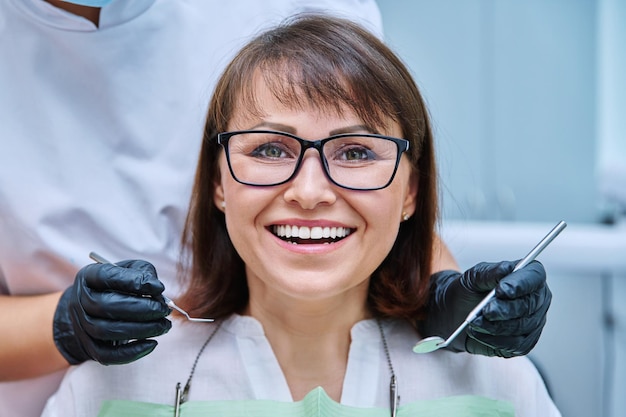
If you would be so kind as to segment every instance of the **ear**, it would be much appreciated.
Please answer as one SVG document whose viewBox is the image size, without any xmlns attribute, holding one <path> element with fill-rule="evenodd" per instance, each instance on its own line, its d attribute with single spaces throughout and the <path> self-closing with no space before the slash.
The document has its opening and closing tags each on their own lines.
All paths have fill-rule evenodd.
<svg viewBox="0 0 626 417">
<path fill-rule="evenodd" d="M 402 212 L 410 217 L 415 213 L 416 207 L 416 201 L 418 194 L 418 184 L 419 178 L 413 174 L 409 179 L 409 183 L 407 185 L 406 193 L 403 205 L 403 209 Z"/>
<path fill-rule="evenodd" d="M 214 203 L 218 210 L 223 211 L 225 210 L 225 201 L 224 190 L 221 181 L 216 181 L 214 185 L 214 194 L 213 199 Z"/>
</svg>

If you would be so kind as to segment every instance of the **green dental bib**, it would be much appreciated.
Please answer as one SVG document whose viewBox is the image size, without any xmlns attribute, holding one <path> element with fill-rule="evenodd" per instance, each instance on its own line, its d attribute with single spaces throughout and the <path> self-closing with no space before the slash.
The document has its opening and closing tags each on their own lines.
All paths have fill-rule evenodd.
<svg viewBox="0 0 626 417">
<path fill-rule="evenodd" d="M 234 400 L 212 401 L 192 401 L 181 404 L 180 417 L 206 417 L 210 416 L 251 417 L 390 417 L 389 408 L 361 408 L 342 405 L 331 399 L 322 388 L 318 387 L 307 394 L 303 400 L 296 402 L 282 402 L 271 400 Z M 416 416 L 423 417 L 513 417 L 515 413 L 511 403 L 477 396 L 466 395 L 414 402 L 399 406 L 397 416 L 402 417 Z M 173 417 L 175 408 L 171 405 L 117 400 L 111 400 L 104 402 L 98 417 Z"/>
</svg>

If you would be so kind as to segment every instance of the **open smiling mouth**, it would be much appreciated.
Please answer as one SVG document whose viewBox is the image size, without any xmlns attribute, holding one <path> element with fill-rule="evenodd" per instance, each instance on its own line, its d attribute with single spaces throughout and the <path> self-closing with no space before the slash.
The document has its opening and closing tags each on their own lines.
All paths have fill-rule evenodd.
<svg viewBox="0 0 626 417">
<path fill-rule="evenodd" d="M 286 225 L 272 225 L 271 232 L 282 240 L 295 244 L 328 244 L 338 242 L 351 234 L 354 230 L 349 228 L 341 227 L 325 227 L 317 226 L 313 227 Z"/>
</svg>

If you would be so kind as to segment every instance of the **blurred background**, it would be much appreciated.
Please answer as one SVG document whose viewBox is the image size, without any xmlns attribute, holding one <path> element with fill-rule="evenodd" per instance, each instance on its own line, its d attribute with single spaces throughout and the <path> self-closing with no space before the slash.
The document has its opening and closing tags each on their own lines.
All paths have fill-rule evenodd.
<svg viewBox="0 0 626 417">
<path fill-rule="evenodd" d="M 430 108 L 439 154 L 442 218 L 441 233 L 464 269 L 478 262 L 521 258 L 561 219 L 569 226 L 538 258 L 546 267 L 553 300 L 544 334 L 530 356 L 540 369 L 564 417 L 626 416 L 626 307 L 626 265 L 626 0 L 378 0 L 382 14 L 386 41 L 407 62 Z"/>
</svg>

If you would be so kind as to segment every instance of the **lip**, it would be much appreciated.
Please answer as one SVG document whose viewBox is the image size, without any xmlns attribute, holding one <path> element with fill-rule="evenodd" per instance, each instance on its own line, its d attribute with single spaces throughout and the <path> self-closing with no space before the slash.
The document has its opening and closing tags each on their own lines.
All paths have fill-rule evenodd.
<svg viewBox="0 0 626 417">
<path fill-rule="evenodd" d="M 265 228 L 271 235 L 274 241 L 281 247 L 289 251 L 301 254 L 318 254 L 331 252 L 340 248 L 346 244 L 350 239 L 356 230 L 356 228 L 336 221 L 320 220 L 285 219 L 271 223 Z M 320 235 L 321 232 L 325 237 L 319 238 L 320 243 L 316 243 L 317 238 L 309 240 L 305 243 L 295 244 L 285 239 L 278 236 L 273 230 L 278 226 L 287 226 L 306 227 L 312 230 L 312 234 Z M 335 239 L 337 233 L 346 235 L 340 239 L 329 242 L 329 238 Z"/>
</svg>

